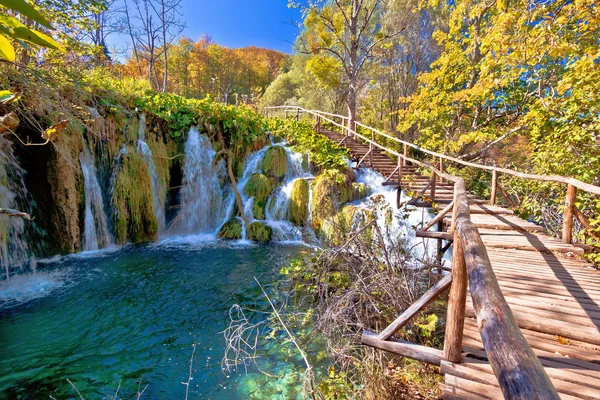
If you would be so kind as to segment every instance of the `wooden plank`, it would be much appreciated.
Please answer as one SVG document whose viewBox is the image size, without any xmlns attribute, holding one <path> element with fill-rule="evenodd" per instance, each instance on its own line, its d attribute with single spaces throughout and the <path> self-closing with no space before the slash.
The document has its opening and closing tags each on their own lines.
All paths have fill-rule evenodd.
<svg viewBox="0 0 600 400">
<path fill-rule="evenodd" d="M 450 241 L 454 240 L 453 239 L 453 235 L 449 233 L 445 232 L 431 232 L 427 231 L 417 230 L 416 233 L 416 237 L 424 238 L 439 239 Z"/>
<path fill-rule="evenodd" d="M 485 204 L 475 204 L 470 206 L 471 214 L 481 214 L 504 215 L 514 215 L 514 212 L 505 208 L 497 206 Z"/>
<path fill-rule="evenodd" d="M 439 366 L 443 357 L 443 352 L 440 350 L 415 344 L 413 343 L 397 340 L 379 340 L 377 334 L 367 331 L 363 331 L 361 338 L 361 343 L 378 349 L 384 350 L 399 355 Z"/>
<path fill-rule="evenodd" d="M 430 304 L 452 284 L 452 275 L 448 274 L 431 287 L 421 298 L 414 303 L 377 336 L 381 340 L 388 340 L 411 319 L 417 314 Z"/>
<path fill-rule="evenodd" d="M 442 361 L 441 368 L 442 373 L 448 374 L 481 383 L 497 386 L 492 373 L 492 369 L 489 363 L 473 359 L 466 359 L 468 360 L 460 365 Z M 575 374 L 562 371 L 552 368 L 545 368 L 551 377 L 551 381 L 563 398 L 567 397 L 586 399 L 596 399 L 600 398 L 600 390 L 596 388 L 569 381 L 567 379 L 575 379 L 581 382 Z"/>
<path fill-rule="evenodd" d="M 451 400 L 479 400 L 483 399 L 486 400 L 491 398 L 486 396 L 475 394 L 456 387 L 440 383 L 438 386 L 440 391 L 441 397 L 442 399 Z"/>
<path fill-rule="evenodd" d="M 600 344 L 600 333 L 597 327 L 590 323 L 588 326 L 581 326 L 576 324 L 565 322 L 555 319 L 545 319 L 533 313 L 532 310 L 521 310 L 523 309 L 512 305 L 511 309 L 513 316 L 517 322 L 519 327 L 535 331 L 547 333 L 551 333 L 562 336 L 566 338 L 572 338 L 577 340 L 586 341 L 590 343 Z M 475 309 L 467 305 L 466 312 L 467 317 L 475 317 Z"/>
<path fill-rule="evenodd" d="M 471 220 L 477 228 L 495 229 L 502 230 L 510 230 L 532 232 L 543 232 L 544 228 L 540 226 L 511 215 L 500 215 L 476 214 L 471 216 Z"/>
</svg>

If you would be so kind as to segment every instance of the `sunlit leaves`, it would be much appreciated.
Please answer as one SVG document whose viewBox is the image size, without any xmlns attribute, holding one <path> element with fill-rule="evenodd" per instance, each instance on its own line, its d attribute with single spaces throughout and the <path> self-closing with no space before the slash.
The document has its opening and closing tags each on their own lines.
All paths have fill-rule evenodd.
<svg viewBox="0 0 600 400">
<path fill-rule="evenodd" d="M 11 62 L 15 60 L 15 51 L 10 41 L 6 36 L 0 35 L 0 57 Z"/>
<path fill-rule="evenodd" d="M 52 26 L 48 20 L 42 16 L 38 10 L 33 6 L 23 0 L 0 0 L 0 5 L 8 9 L 15 11 L 49 29 L 52 29 Z"/>
<path fill-rule="evenodd" d="M 11 62 L 15 60 L 16 54 L 11 39 L 13 39 L 24 47 L 23 41 L 44 47 L 59 50 L 64 50 L 61 45 L 50 36 L 44 33 L 27 26 L 17 19 L 4 13 L 0 14 L 0 57 Z M 48 28 L 52 28 L 50 24 L 34 7 L 22 0 L 0 0 L 0 5 L 17 12 L 26 17 Z"/>
</svg>

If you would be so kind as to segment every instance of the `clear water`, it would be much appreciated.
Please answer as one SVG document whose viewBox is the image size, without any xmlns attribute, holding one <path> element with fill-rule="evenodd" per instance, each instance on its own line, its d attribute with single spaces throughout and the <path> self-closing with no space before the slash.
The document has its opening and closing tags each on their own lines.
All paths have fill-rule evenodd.
<svg viewBox="0 0 600 400">
<path fill-rule="evenodd" d="M 40 265 L 38 273 L 5 283 L 0 288 L 0 388 L 0 398 L 79 398 L 66 379 L 71 379 L 85 399 L 112 398 L 120 382 L 119 398 L 134 398 L 140 379 L 145 399 L 184 399 L 192 345 L 197 343 L 189 398 L 224 399 L 269 398 L 296 398 L 302 365 L 291 345 L 283 340 L 271 340 L 260 353 L 260 368 L 280 378 L 269 378 L 252 369 L 248 375 L 241 373 L 223 374 L 220 365 L 225 343 L 222 333 L 229 324 L 228 311 L 232 304 L 267 312 L 271 311 L 269 305 L 254 281 L 254 275 L 273 293 L 281 267 L 307 248 L 288 245 L 242 246 L 238 243 L 198 242 L 190 238 L 187 242 L 175 239 L 155 245 L 128 248 L 111 252 L 88 252 Z M 266 318 L 266 314 L 256 313 L 255 318 Z"/>
</svg>

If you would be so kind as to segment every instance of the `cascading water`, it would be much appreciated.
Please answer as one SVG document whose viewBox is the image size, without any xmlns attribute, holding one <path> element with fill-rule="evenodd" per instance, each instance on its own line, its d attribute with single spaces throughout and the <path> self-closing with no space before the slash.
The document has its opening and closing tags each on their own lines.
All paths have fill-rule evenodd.
<svg viewBox="0 0 600 400">
<path fill-rule="evenodd" d="M 23 179 L 24 171 L 19 165 L 13 152 L 11 141 L 0 135 L 0 208 L 17 208 L 23 205 L 27 205 L 26 194 L 27 193 Z M 22 268 L 30 259 L 30 249 L 24 237 L 25 225 L 25 221 L 21 218 L 10 217 L 5 215 L 0 215 L 0 264 L 5 272 L 6 280 L 9 280 L 11 268 Z"/>
<path fill-rule="evenodd" d="M 363 183 L 369 186 L 374 192 L 366 199 L 359 202 L 359 206 L 375 211 L 378 225 L 382 231 L 386 232 L 395 239 L 404 242 L 404 247 L 410 250 L 417 259 L 427 258 L 434 253 L 433 241 L 423 240 L 416 237 L 415 227 L 422 223 L 426 223 L 431 217 L 425 209 L 406 205 L 411 198 L 406 196 L 402 191 L 400 202 L 405 204 L 401 209 L 396 209 L 397 195 L 397 190 L 393 187 L 383 185 L 385 178 L 374 170 L 369 168 L 362 168 L 357 171 L 357 182 Z M 388 247 L 395 244 L 385 240 Z"/>
<path fill-rule="evenodd" d="M 146 130 L 146 118 L 144 114 L 141 114 L 139 123 L 137 147 L 137 152 L 141 154 L 148 167 L 150 173 L 152 186 L 154 208 L 156 217 L 158 224 L 158 231 L 159 237 L 164 231 L 166 226 L 164 206 L 164 202 L 161 195 L 164 191 L 159 179 L 154 162 L 152 152 L 146 142 L 145 132 Z"/>
<path fill-rule="evenodd" d="M 196 127 L 192 127 L 189 132 L 185 147 L 185 163 L 183 171 L 183 187 L 181 193 L 181 210 L 177 218 L 176 232 L 185 235 L 207 233 L 213 233 L 223 221 L 223 192 L 220 185 L 220 176 L 226 172 L 223 162 L 215 163 L 215 152 L 210 141 L 206 135 L 201 135 Z"/>
<path fill-rule="evenodd" d="M 84 226 L 83 251 L 91 251 L 106 247 L 113 244 L 113 240 L 108 228 L 108 220 L 104 208 L 104 203 L 101 188 L 98 181 L 93 157 L 86 142 L 84 150 L 80 155 L 80 162 L 84 178 L 84 189 L 85 203 Z"/>
</svg>

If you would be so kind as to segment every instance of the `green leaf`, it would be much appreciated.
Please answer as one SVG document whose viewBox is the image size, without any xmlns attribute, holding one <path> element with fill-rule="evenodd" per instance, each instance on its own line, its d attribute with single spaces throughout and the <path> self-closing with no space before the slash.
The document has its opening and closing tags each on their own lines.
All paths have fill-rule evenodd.
<svg viewBox="0 0 600 400">
<path fill-rule="evenodd" d="M 20 94 L 18 93 L 14 93 L 7 90 L 0 90 L 0 104 L 6 104 L 11 103 L 18 100 L 20 98 Z"/>
<path fill-rule="evenodd" d="M 11 28 L 26 27 L 26 25 L 25 25 L 17 19 L 8 15 L 0 14 L 0 23 L 6 26 Z"/>
<path fill-rule="evenodd" d="M 0 0 L 0 5 L 1 5 L 7 8 L 18 12 L 24 16 L 31 18 L 34 21 L 44 26 L 49 29 L 53 29 L 51 24 L 39 13 L 36 8 L 23 0 Z"/>
<path fill-rule="evenodd" d="M 38 31 L 24 27 L 20 27 L 13 30 L 17 37 L 34 44 L 49 48 L 52 48 L 57 50 L 64 51 L 64 48 L 57 42 L 54 39 L 47 35 Z"/>
<path fill-rule="evenodd" d="M 15 52 L 13 47 L 10 41 L 4 36 L 0 35 L 0 57 L 5 59 L 11 62 L 15 60 Z"/>
</svg>

